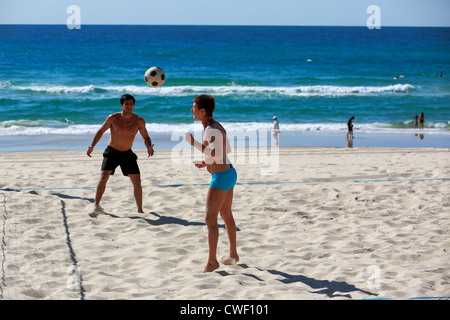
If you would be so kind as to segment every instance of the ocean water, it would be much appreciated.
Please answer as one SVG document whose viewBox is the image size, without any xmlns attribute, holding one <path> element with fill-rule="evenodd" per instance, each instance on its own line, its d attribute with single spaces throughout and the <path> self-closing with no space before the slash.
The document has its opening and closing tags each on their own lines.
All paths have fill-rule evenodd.
<svg viewBox="0 0 450 320">
<path fill-rule="evenodd" d="M 69 29 L 64 25 L 0 25 L 0 142 L 26 136 L 47 137 L 66 135 L 93 135 L 109 114 L 120 111 L 119 97 L 126 92 L 136 97 L 135 112 L 145 119 L 151 136 L 192 128 L 191 101 L 198 94 L 206 93 L 216 96 L 215 118 L 223 123 L 227 130 L 251 128 L 256 130 L 271 128 L 273 115 L 277 115 L 282 131 L 291 136 L 304 133 L 346 133 L 346 122 L 353 115 L 355 134 L 416 134 L 412 115 L 425 113 L 425 135 L 443 135 L 450 141 L 450 58 L 450 28 L 405 28 L 387 27 L 371 30 L 361 27 L 212 26 L 112 26 L 82 25 L 80 29 Z M 167 79 L 161 88 L 150 88 L 144 81 L 144 73 L 150 66 L 158 66 L 165 71 Z"/>
</svg>

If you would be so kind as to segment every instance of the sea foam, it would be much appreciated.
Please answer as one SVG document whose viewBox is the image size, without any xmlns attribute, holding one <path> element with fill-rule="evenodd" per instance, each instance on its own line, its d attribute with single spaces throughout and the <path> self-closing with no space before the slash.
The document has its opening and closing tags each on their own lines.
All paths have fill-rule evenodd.
<svg viewBox="0 0 450 320">
<path fill-rule="evenodd" d="M 80 94 L 106 92 L 161 96 L 189 96 L 201 93 L 222 96 L 238 94 L 251 95 L 272 95 L 308 97 L 315 96 L 336 96 L 367 95 L 385 93 L 406 93 L 411 91 L 415 88 L 409 84 L 394 84 L 396 85 L 378 86 L 342 86 L 324 85 L 283 87 L 257 86 L 242 86 L 238 85 L 226 86 L 197 86 L 193 85 L 179 86 L 165 86 L 157 88 L 152 88 L 144 86 L 129 85 L 123 86 L 97 86 L 93 85 L 79 86 L 51 85 L 42 85 L 20 86 L 15 85 L 3 86 L 10 89 L 20 91 L 27 91 L 50 94 Z"/>
<path fill-rule="evenodd" d="M 55 121 L 49 122 L 42 120 L 28 121 L 30 120 L 19 120 L 17 121 L 10 121 L 0 122 L 0 136 L 41 135 L 91 135 L 95 134 L 101 125 L 84 124 L 56 123 Z M 333 133 L 338 132 L 347 133 L 347 123 L 312 123 L 294 124 L 280 123 L 281 132 L 303 133 Z M 165 123 L 147 123 L 146 127 L 150 135 L 154 134 L 171 135 L 182 135 L 186 132 L 199 132 L 203 131 L 201 124 L 197 122 L 173 124 Z M 354 124 L 354 132 L 367 133 L 389 133 L 408 134 L 418 131 L 411 127 L 405 127 L 399 128 L 389 123 L 370 123 L 366 124 Z M 272 123 L 255 122 L 223 122 L 221 123 L 229 133 L 238 132 L 270 132 L 273 125 Z M 448 124 L 442 123 L 429 123 L 423 132 L 450 135 L 448 128 Z"/>
</svg>

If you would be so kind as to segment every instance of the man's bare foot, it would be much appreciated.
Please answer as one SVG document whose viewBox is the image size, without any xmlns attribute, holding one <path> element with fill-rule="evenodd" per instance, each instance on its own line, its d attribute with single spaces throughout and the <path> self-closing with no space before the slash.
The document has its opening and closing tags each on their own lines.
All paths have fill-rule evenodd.
<svg viewBox="0 0 450 320">
<path fill-rule="evenodd" d="M 214 261 L 216 262 L 208 262 L 204 269 L 203 273 L 210 272 L 214 271 L 215 270 L 220 267 L 220 263 L 219 265 L 218 261 Z"/>
<path fill-rule="evenodd" d="M 94 209 L 89 213 L 88 214 L 91 218 L 95 217 L 99 214 L 103 214 L 105 213 L 103 208 L 99 205 L 95 205 Z"/>
</svg>

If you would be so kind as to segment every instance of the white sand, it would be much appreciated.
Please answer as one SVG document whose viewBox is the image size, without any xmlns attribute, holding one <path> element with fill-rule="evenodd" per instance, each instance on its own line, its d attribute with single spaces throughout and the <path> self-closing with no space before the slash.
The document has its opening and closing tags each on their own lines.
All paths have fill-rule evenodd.
<svg viewBox="0 0 450 320">
<path fill-rule="evenodd" d="M 0 153 L 1 177 L 0 188 L 21 190 L 1 190 L 0 195 L 0 299 L 6 299 L 312 299 L 353 299 L 431 297 L 450 296 L 450 181 L 441 178 L 450 178 L 450 153 L 448 149 L 320 148 L 280 148 L 278 165 L 264 171 L 250 159 L 235 161 L 239 183 L 265 182 L 261 184 L 242 184 L 235 187 L 233 212 L 237 225 L 239 263 L 232 265 L 222 265 L 217 271 L 207 274 L 202 273 L 207 257 L 207 231 L 204 222 L 204 206 L 207 188 L 210 180 L 209 173 L 189 163 L 174 163 L 170 150 L 156 151 L 154 158 L 147 158 L 145 151 L 137 151 L 142 175 L 145 214 L 137 214 L 130 179 L 121 175 L 120 168 L 110 180 L 101 204 L 108 214 L 93 218 L 87 217 L 88 209 L 92 204 L 101 164 L 101 151 L 95 150 L 93 158 L 88 158 L 83 151 Z M 218 257 L 226 255 L 229 249 L 223 222 L 219 217 L 220 231 Z M 177 187 L 160 187 L 161 184 L 185 184 Z"/>
</svg>

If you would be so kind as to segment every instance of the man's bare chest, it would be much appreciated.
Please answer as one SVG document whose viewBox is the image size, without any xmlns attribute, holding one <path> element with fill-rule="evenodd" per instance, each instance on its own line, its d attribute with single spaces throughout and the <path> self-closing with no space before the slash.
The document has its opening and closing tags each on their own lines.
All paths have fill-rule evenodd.
<svg viewBox="0 0 450 320">
<path fill-rule="evenodd" d="M 118 119 L 118 121 L 114 121 L 110 129 L 111 129 L 111 133 L 117 134 L 123 136 L 134 136 L 137 134 L 139 127 L 136 121 L 132 123 L 128 124 L 124 121 L 122 119 Z"/>
</svg>

